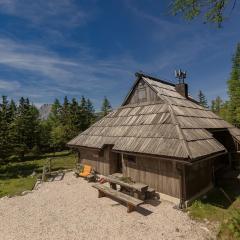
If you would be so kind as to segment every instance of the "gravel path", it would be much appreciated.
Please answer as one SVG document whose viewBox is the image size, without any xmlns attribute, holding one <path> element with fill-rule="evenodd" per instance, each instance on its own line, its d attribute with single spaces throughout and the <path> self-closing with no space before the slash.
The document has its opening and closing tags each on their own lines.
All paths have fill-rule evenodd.
<svg viewBox="0 0 240 240">
<path fill-rule="evenodd" d="M 11 198 L 4 198 L 0 199 L 0 239 L 7 240 L 54 240 L 109 239 L 135 240 L 142 239 L 149 239 L 153 240 L 166 239 L 170 240 L 173 239 L 211 239 L 211 233 L 204 224 L 196 222 L 190 219 L 186 213 L 173 209 L 173 204 L 166 202 L 162 202 L 157 206 L 153 206 L 154 204 L 144 204 L 142 209 L 137 212 L 127 213 L 126 207 L 108 198 L 97 198 L 97 190 L 91 187 L 91 185 L 82 179 L 75 178 L 72 173 L 67 173 L 62 181 L 57 181 L 40 185 L 40 188 L 24 196 L 19 196 Z"/>
</svg>

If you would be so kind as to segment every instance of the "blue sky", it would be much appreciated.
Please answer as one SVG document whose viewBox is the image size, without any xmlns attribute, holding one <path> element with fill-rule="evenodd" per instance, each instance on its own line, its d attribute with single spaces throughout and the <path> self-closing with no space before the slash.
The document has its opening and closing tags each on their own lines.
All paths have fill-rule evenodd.
<svg viewBox="0 0 240 240">
<path fill-rule="evenodd" d="M 135 78 L 134 73 L 140 70 L 167 80 L 176 81 L 174 77 L 174 70 L 180 68 L 188 72 L 187 81 L 189 85 L 191 95 L 195 97 L 200 88 L 210 100 L 218 95 L 225 99 L 227 98 L 226 84 L 231 68 L 231 59 L 237 43 L 240 39 L 239 23 L 240 19 L 238 6 L 229 19 L 224 23 L 223 28 L 219 29 L 212 25 L 204 25 L 201 20 L 187 22 L 180 18 L 171 15 L 168 5 L 156 0 L 115 1 L 105 0 L 100 1 L 94 0 L 79 1 L 69 0 L 0 0 L 0 93 L 16 100 L 23 96 L 27 96 L 38 106 L 44 103 L 51 103 L 56 97 L 61 99 L 65 96 L 80 98 L 82 94 L 91 99 L 98 110 L 104 96 L 108 97 L 115 108 L 120 104 L 127 93 Z"/>
</svg>

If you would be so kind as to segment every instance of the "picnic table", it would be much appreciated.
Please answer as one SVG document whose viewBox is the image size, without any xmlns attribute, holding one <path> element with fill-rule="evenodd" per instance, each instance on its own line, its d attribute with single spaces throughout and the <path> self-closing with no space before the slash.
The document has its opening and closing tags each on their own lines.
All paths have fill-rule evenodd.
<svg viewBox="0 0 240 240">
<path fill-rule="evenodd" d="M 121 177 L 120 177 L 116 175 L 110 175 L 103 178 L 108 182 L 109 182 L 111 188 L 116 190 L 117 189 L 117 185 L 119 185 L 121 189 L 121 191 L 127 191 L 133 196 L 136 198 L 143 200 L 145 200 L 147 191 L 148 189 L 148 185 L 142 183 L 134 182 L 127 182 L 122 180 Z"/>
</svg>

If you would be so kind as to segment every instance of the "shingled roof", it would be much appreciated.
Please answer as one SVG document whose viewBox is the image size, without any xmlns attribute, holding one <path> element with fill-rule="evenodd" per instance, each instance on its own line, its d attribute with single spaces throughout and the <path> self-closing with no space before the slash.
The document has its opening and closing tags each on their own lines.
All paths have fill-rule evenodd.
<svg viewBox="0 0 240 240">
<path fill-rule="evenodd" d="M 80 146 L 94 148 L 102 148 L 108 144 L 113 145 L 113 150 L 127 152 L 146 154 L 157 155 L 167 158 L 173 158 L 188 161 L 192 161 L 209 156 L 225 152 L 226 150 L 224 146 L 216 140 L 208 130 L 211 129 L 228 129 L 236 140 L 240 140 L 240 130 L 225 121 L 208 109 L 204 108 L 189 98 L 185 98 L 176 91 L 174 84 L 165 82 L 140 73 L 135 84 L 141 79 L 158 95 L 159 101 L 154 103 L 126 104 L 125 100 L 123 105 L 106 116 L 94 124 L 89 128 L 70 141 L 68 145 L 72 147 Z"/>
</svg>

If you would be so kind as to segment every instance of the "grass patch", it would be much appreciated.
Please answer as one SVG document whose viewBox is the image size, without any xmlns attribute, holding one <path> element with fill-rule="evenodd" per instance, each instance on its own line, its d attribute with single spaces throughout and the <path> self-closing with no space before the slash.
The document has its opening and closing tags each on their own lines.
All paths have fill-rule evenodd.
<svg viewBox="0 0 240 240">
<path fill-rule="evenodd" d="M 75 155 L 67 151 L 62 151 L 64 152 L 59 152 L 55 154 L 45 154 L 41 156 L 33 157 L 35 156 L 27 156 L 22 163 L 15 156 L 7 163 L 0 165 L 0 197 L 6 196 L 6 195 L 10 196 L 17 195 L 24 191 L 32 189 L 37 180 L 37 175 L 41 174 L 44 165 L 46 165 L 48 157 L 52 159 L 52 171 L 54 171 L 74 168 L 76 159 Z M 30 176 L 35 170 L 36 176 Z"/>
<path fill-rule="evenodd" d="M 231 216 L 228 220 L 222 223 L 220 231 L 218 235 L 218 238 L 222 240 L 226 239 L 231 240 L 240 239 L 240 209 L 235 209 L 235 211 L 232 211 Z"/>
<path fill-rule="evenodd" d="M 201 198 L 195 201 L 188 209 L 190 216 L 195 219 L 200 220 L 204 220 L 206 219 L 212 222 L 220 222 L 220 230 L 218 235 L 218 239 L 227 239 L 231 240 L 240 239 L 240 199 L 239 194 L 240 188 L 239 184 L 230 184 L 229 182 L 225 184 L 224 183 L 222 188 L 216 188 L 209 192 L 205 198 Z"/>
<path fill-rule="evenodd" d="M 23 178 L 18 178 L 6 180 L 0 180 L 0 197 L 2 197 L 6 195 L 11 196 L 18 195 L 27 190 L 32 190 L 33 187 L 36 181 L 36 177 L 21 177 Z"/>
</svg>

